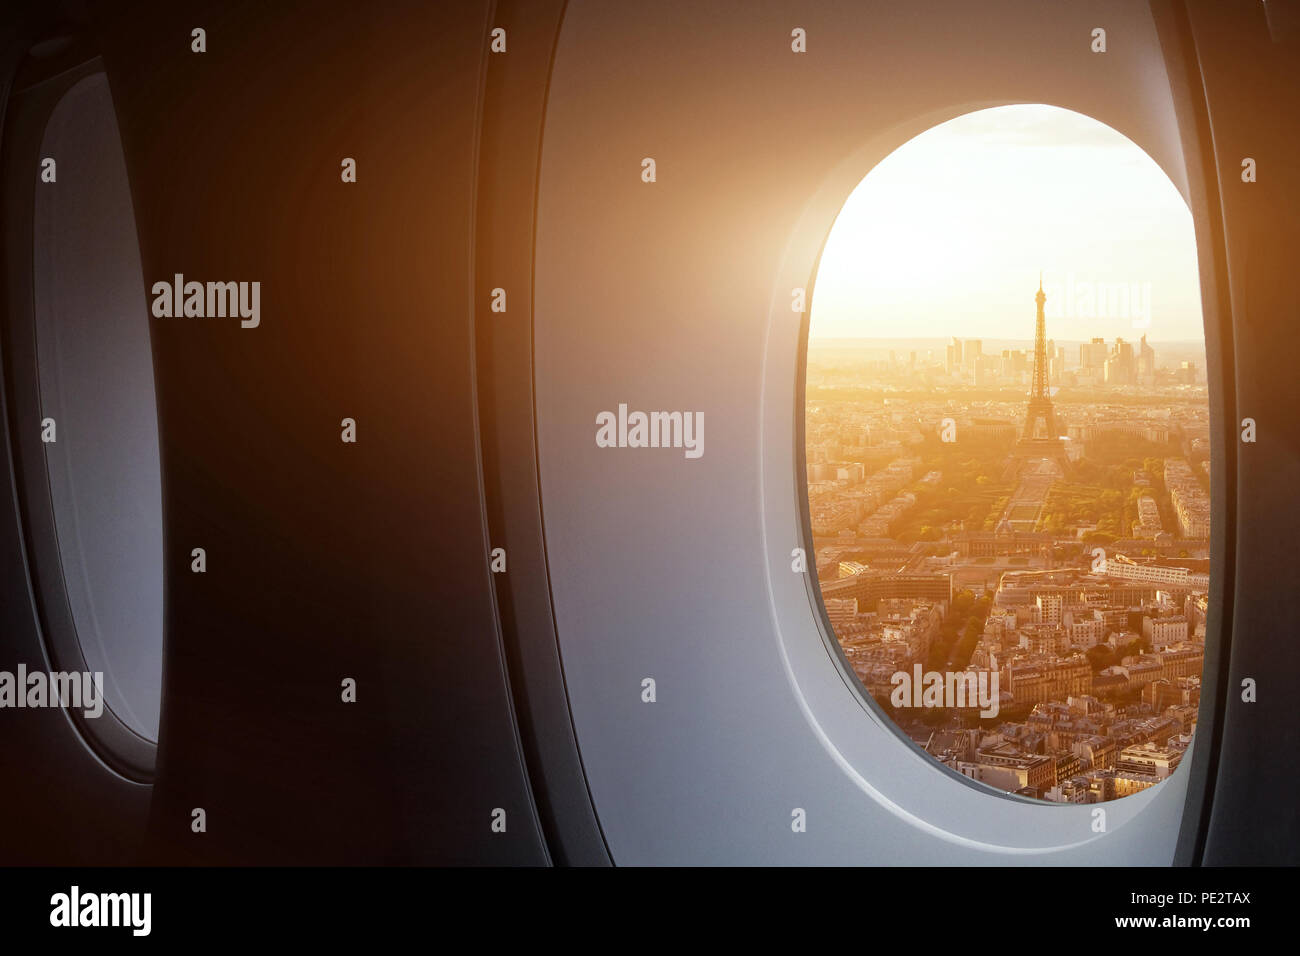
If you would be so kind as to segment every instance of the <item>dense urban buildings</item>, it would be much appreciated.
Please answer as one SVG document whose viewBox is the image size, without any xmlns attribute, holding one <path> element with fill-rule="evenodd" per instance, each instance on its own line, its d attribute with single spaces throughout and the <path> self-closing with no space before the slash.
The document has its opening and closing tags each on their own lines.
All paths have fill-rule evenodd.
<svg viewBox="0 0 1300 956">
<path fill-rule="evenodd" d="M 810 342 L 808 359 L 806 445 L 809 514 L 822 600 L 845 659 L 870 694 L 916 744 L 957 773 L 993 788 L 1050 801 L 1092 803 L 1125 796 L 1155 785 L 1176 769 L 1195 732 L 1208 607 L 1210 513 L 1208 400 L 1201 343 L 1106 340 L 1059 342 L 1047 337 L 1040 282 L 1033 345 L 974 339 Z"/>
</svg>

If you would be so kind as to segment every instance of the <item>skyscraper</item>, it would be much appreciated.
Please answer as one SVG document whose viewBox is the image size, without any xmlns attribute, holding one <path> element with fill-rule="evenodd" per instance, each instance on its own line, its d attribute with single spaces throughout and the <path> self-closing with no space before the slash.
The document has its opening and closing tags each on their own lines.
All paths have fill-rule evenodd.
<svg viewBox="0 0 1300 956">
<path fill-rule="evenodd" d="M 1090 343 L 1081 344 L 1079 348 L 1080 354 L 1079 366 L 1088 369 L 1102 369 L 1108 355 L 1108 348 L 1103 338 L 1094 337 Z"/>
<path fill-rule="evenodd" d="M 1150 386 L 1155 384 L 1155 356 L 1154 349 L 1147 343 L 1145 334 L 1141 339 L 1138 357 L 1137 370 L 1139 384 Z"/>
</svg>

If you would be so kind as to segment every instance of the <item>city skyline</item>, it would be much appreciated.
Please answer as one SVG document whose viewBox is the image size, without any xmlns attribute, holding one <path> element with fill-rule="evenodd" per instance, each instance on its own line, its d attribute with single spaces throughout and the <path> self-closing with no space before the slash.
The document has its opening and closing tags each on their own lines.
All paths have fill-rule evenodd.
<svg viewBox="0 0 1300 956">
<path fill-rule="evenodd" d="M 1085 351 L 1088 383 L 1101 389 L 1086 403 L 1057 408 L 1047 379 L 1059 373 L 1040 335 L 1036 356 L 1012 370 L 1034 381 L 1029 396 L 989 401 L 961 391 L 990 357 L 980 349 L 948 349 L 945 371 L 926 370 L 929 392 L 878 404 L 828 391 L 807 405 L 806 476 L 819 591 L 846 665 L 913 744 L 954 772 L 996 790 L 1057 803 L 1102 803 L 1155 787 L 1178 770 L 1195 733 L 1208 606 L 1209 485 L 1206 389 L 1170 390 L 1169 385 L 1193 383 L 1153 374 L 1149 357 L 1106 346 Z M 833 374 L 867 384 L 872 365 L 848 373 L 842 364 Z M 809 389 L 829 374 L 809 358 Z"/>
<path fill-rule="evenodd" d="M 1033 344 L 1034 335 L 1014 336 L 973 333 L 954 336 L 810 336 L 808 344 L 826 348 L 835 348 L 837 343 L 900 342 L 931 343 L 947 344 L 954 338 L 963 341 L 981 341 L 1014 344 Z M 1140 330 L 1130 330 L 1128 334 L 1099 335 L 1073 339 L 1049 334 L 1050 338 L 1061 344 L 1084 344 L 1098 338 L 1111 342 L 1118 338 L 1132 342 L 1140 341 L 1144 334 L 1151 344 L 1182 345 L 1194 345 L 1203 349 L 1204 344 L 1202 338 L 1170 339 L 1157 338 Z"/>
<path fill-rule="evenodd" d="M 1105 803 L 1159 785 L 1179 768 L 1195 733 L 1208 606 L 1209 493 L 1207 392 L 1201 368 L 1172 345 L 1149 341 L 1145 331 L 1068 343 L 1052 338 L 1042 278 L 1033 296 L 1032 346 L 998 349 L 1003 340 L 953 336 L 924 349 L 880 347 L 888 361 L 871 360 L 871 350 L 808 349 L 805 474 L 819 590 L 844 660 L 865 689 L 916 746 L 953 771 L 990 788 L 1056 803 Z M 1073 386 L 1084 400 L 1057 405 L 1058 390 Z M 868 399 L 872 387 L 885 388 L 886 401 Z M 1158 362 L 1155 344 L 1176 354 Z"/>
</svg>

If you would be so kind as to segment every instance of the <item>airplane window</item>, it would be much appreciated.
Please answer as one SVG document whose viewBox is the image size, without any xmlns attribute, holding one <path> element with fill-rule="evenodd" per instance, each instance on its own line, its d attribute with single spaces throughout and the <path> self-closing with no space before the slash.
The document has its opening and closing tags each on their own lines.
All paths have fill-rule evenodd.
<svg viewBox="0 0 1300 956">
<path fill-rule="evenodd" d="M 904 737 L 948 768 L 992 790 L 1058 803 L 1098 803 L 1155 787 L 1179 768 L 1196 726 L 1208 609 L 1210 510 L 1210 418 L 1198 267 L 1191 213 L 1172 181 L 1146 153 L 1120 133 L 1080 113 L 1028 103 L 974 112 L 934 127 L 904 144 L 867 174 L 840 210 L 818 264 L 810 310 L 804 421 L 807 501 L 820 597 L 844 664 Z"/>
<path fill-rule="evenodd" d="M 163 621 L 163 547 L 159 440 L 147 303 L 126 170 L 107 79 L 101 71 L 85 77 L 69 88 L 52 111 L 41 144 L 41 157 L 55 160 L 55 181 L 36 185 L 33 214 L 35 339 L 42 420 L 54 423 L 43 447 L 64 589 L 86 670 L 103 673 L 103 701 L 132 732 L 150 741 L 156 741 L 159 723 Z"/>
</svg>

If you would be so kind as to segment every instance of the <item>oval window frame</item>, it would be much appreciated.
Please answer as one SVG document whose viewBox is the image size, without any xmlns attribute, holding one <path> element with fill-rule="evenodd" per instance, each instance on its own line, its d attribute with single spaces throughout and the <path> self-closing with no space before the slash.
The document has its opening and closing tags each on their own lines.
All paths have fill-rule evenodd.
<svg viewBox="0 0 1300 956">
<path fill-rule="evenodd" d="M 767 321 L 760 417 L 760 475 L 770 608 L 787 676 L 802 712 L 820 743 L 856 786 L 898 818 L 951 844 L 999 855 L 1026 856 L 1055 861 L 1091 857 L 1124 827 L 1130 853 L 1146 859 L 1156 847 L 1183 858 L 1202 823 L 1202 794 L 1217 733 L 1211 723 L 1221 649 L 1230 635 L 1221 611 L 1232 568 L 1224 549 L 1224 495 L 1216 494 L 1212 515 L 1210 612 L 1197 735 L 1179 770 L 1160 786 L 1101 804 L 1056 804 L 997 790 L 971 780 L 923 753 L 871 699 L 844 659 L 825 612 L 815 574 L 790 575 L 790 546 L 809 551 L 812 541 L 806 482 L 805 399 L 809 318 L 817 271 L 827 239 L 848 196 L 882 159 L 923 132 L 966 113 L 1008 105 L 1043 104 L 1078 112 L 1115 130 L 1116 124 L 1080 105 L 1044 99 L 996 98 L 951 102 L 868 134 L 851 153 L 838 159 L 809 191 L 776 271 Z M 1187 175 L 1184 197 L 1190 205 L 1196 236 L 1210 393 L 1211 455 L 1218 468 L 1226 467 L 1222 321 L 1215 291 L 1218 260 L 1214 221 L 1199 177 L 1206 168 L 1195 130 L 1179 125 L 1175 152 L 1156 153 L 1149 147 L 1154 136 L 1125 134 L 1169 175 L 1172 167 Z M 805 289 L 805 309 L 797 322 L 789 322 L 791 288 Z M 1103 833 L 1090 830 L 1090 810 L 1106 808 L 1108 823 Z M 1151 123 L 1157 107 L 1137 118 Z M 1126 827 L 1141 816 L 1150 826 Z M 864 731 L 864 719 L 884 732 Z"/>
<path fill-rule="evenodd" d="M 840 643 L 825 606 L 820 583 L 817 582 L 807 478 L 807 439 L 805 430 L 807 422 L 806 378 L 816 284 L 826 245 L 839 220 L 842 205 L 836 214 L 819 250 L 807 287 L 807 302 L 799 348 L 798 447 L 801 481 L 799 486 L 802 527 L 802 543 L 810 555 L 809 570 L 810 590 L 823 635 L 828 637 L 828 648 L 866 703 L 901 740 L 912 748 L 919 749 L 916 743 L 879 705 L 858 678 Z M 1036 805 L 1058 807 L 1070 804 L 1022 795 L 1014 791 L 1006 791 L 962 774 L 936 759 L 934 763 L 946 773 L 984 793 Z M 1016 103 L 962 112 L 926 128 L 896 144 L 895 151 L 948 122 L 992 109 L 1022 105 L 1045 106 L 1049 104 L 1022 104 Z M 1127 139 L 1154 164 L 1154 158 L 1139 144 L 1095 117 L 1073 110 L 1067 110 Z M 1162 786 L 1190 764 L 1190 744 L 1178 766 L 1165 778 L 1158 781 L 1151 789 Z M 845 201 L 871 176 L 880 163 L 894 153 L 892 149 L 867 171 L 846 196 Z M 1085 805 L 1113 807 L 1117 802 L 1137 795 L 1137 793 Z M 1201 306 L 1202 343 L 1208 351 L 1209 336 L 1205 334 L 1206 309 Z M 1207 655 L 1197 676 L 1202 679 L 1209 664 Z M 1025 315 L 1031 314 L 1032 302 L 1027 293 Z M 1204 266 L 1200 249 L 1196 252 L 1198 270 Z M 1213 407 L 1207 394 L 1207 417 Z M 1170 184 L 1177 190 L 1177 183 L 1170 179 Z M 954 592 L 950 581 L 950 598 Z M 1208 548 L 1214 549 L 1212 538 Z M 1050 106 L 1060 111 L 1064 107 Z M 1212 377 L 1207 374 L 1207 386 Z M 1188 213 L 1193 214 L 1189 203 Z"/>
<path fill-rule="evenodd" d="M 44 445 L 40 437 L 41 405 L 37 343 L 34 220 L 41 147 L 49 121 L 66 94 L 83 79 L 106 72 L 102 59 L 84 38 L 56 36 L 37 44 L 23 63 L 7 98 L 2 161 L 4 177 L 0 214 L 4 238 L 3 266 L 7 289 L 0 344 L 18 511 L 33 610 L 48 671 L 81 672 L 89 671 L 71 607 L 61 554 Z M 133 782 L 150 783 L 154 778 L 159 744 L 130 727 L 105 700 L 101 715 L 89 719 L 81 708 L 61 708 L 83 744 L 107 767 Z M 163 630 L 159 664 L 159 707 L 162 711 L 162 668 L 165 655 L 166 585 L 164 564 L 163 597 Z M 139 277 L 142 308 L 148 303 L 143 274 Z M 162 547 L 166 550 L 165 516 Z"/>
</svg>

